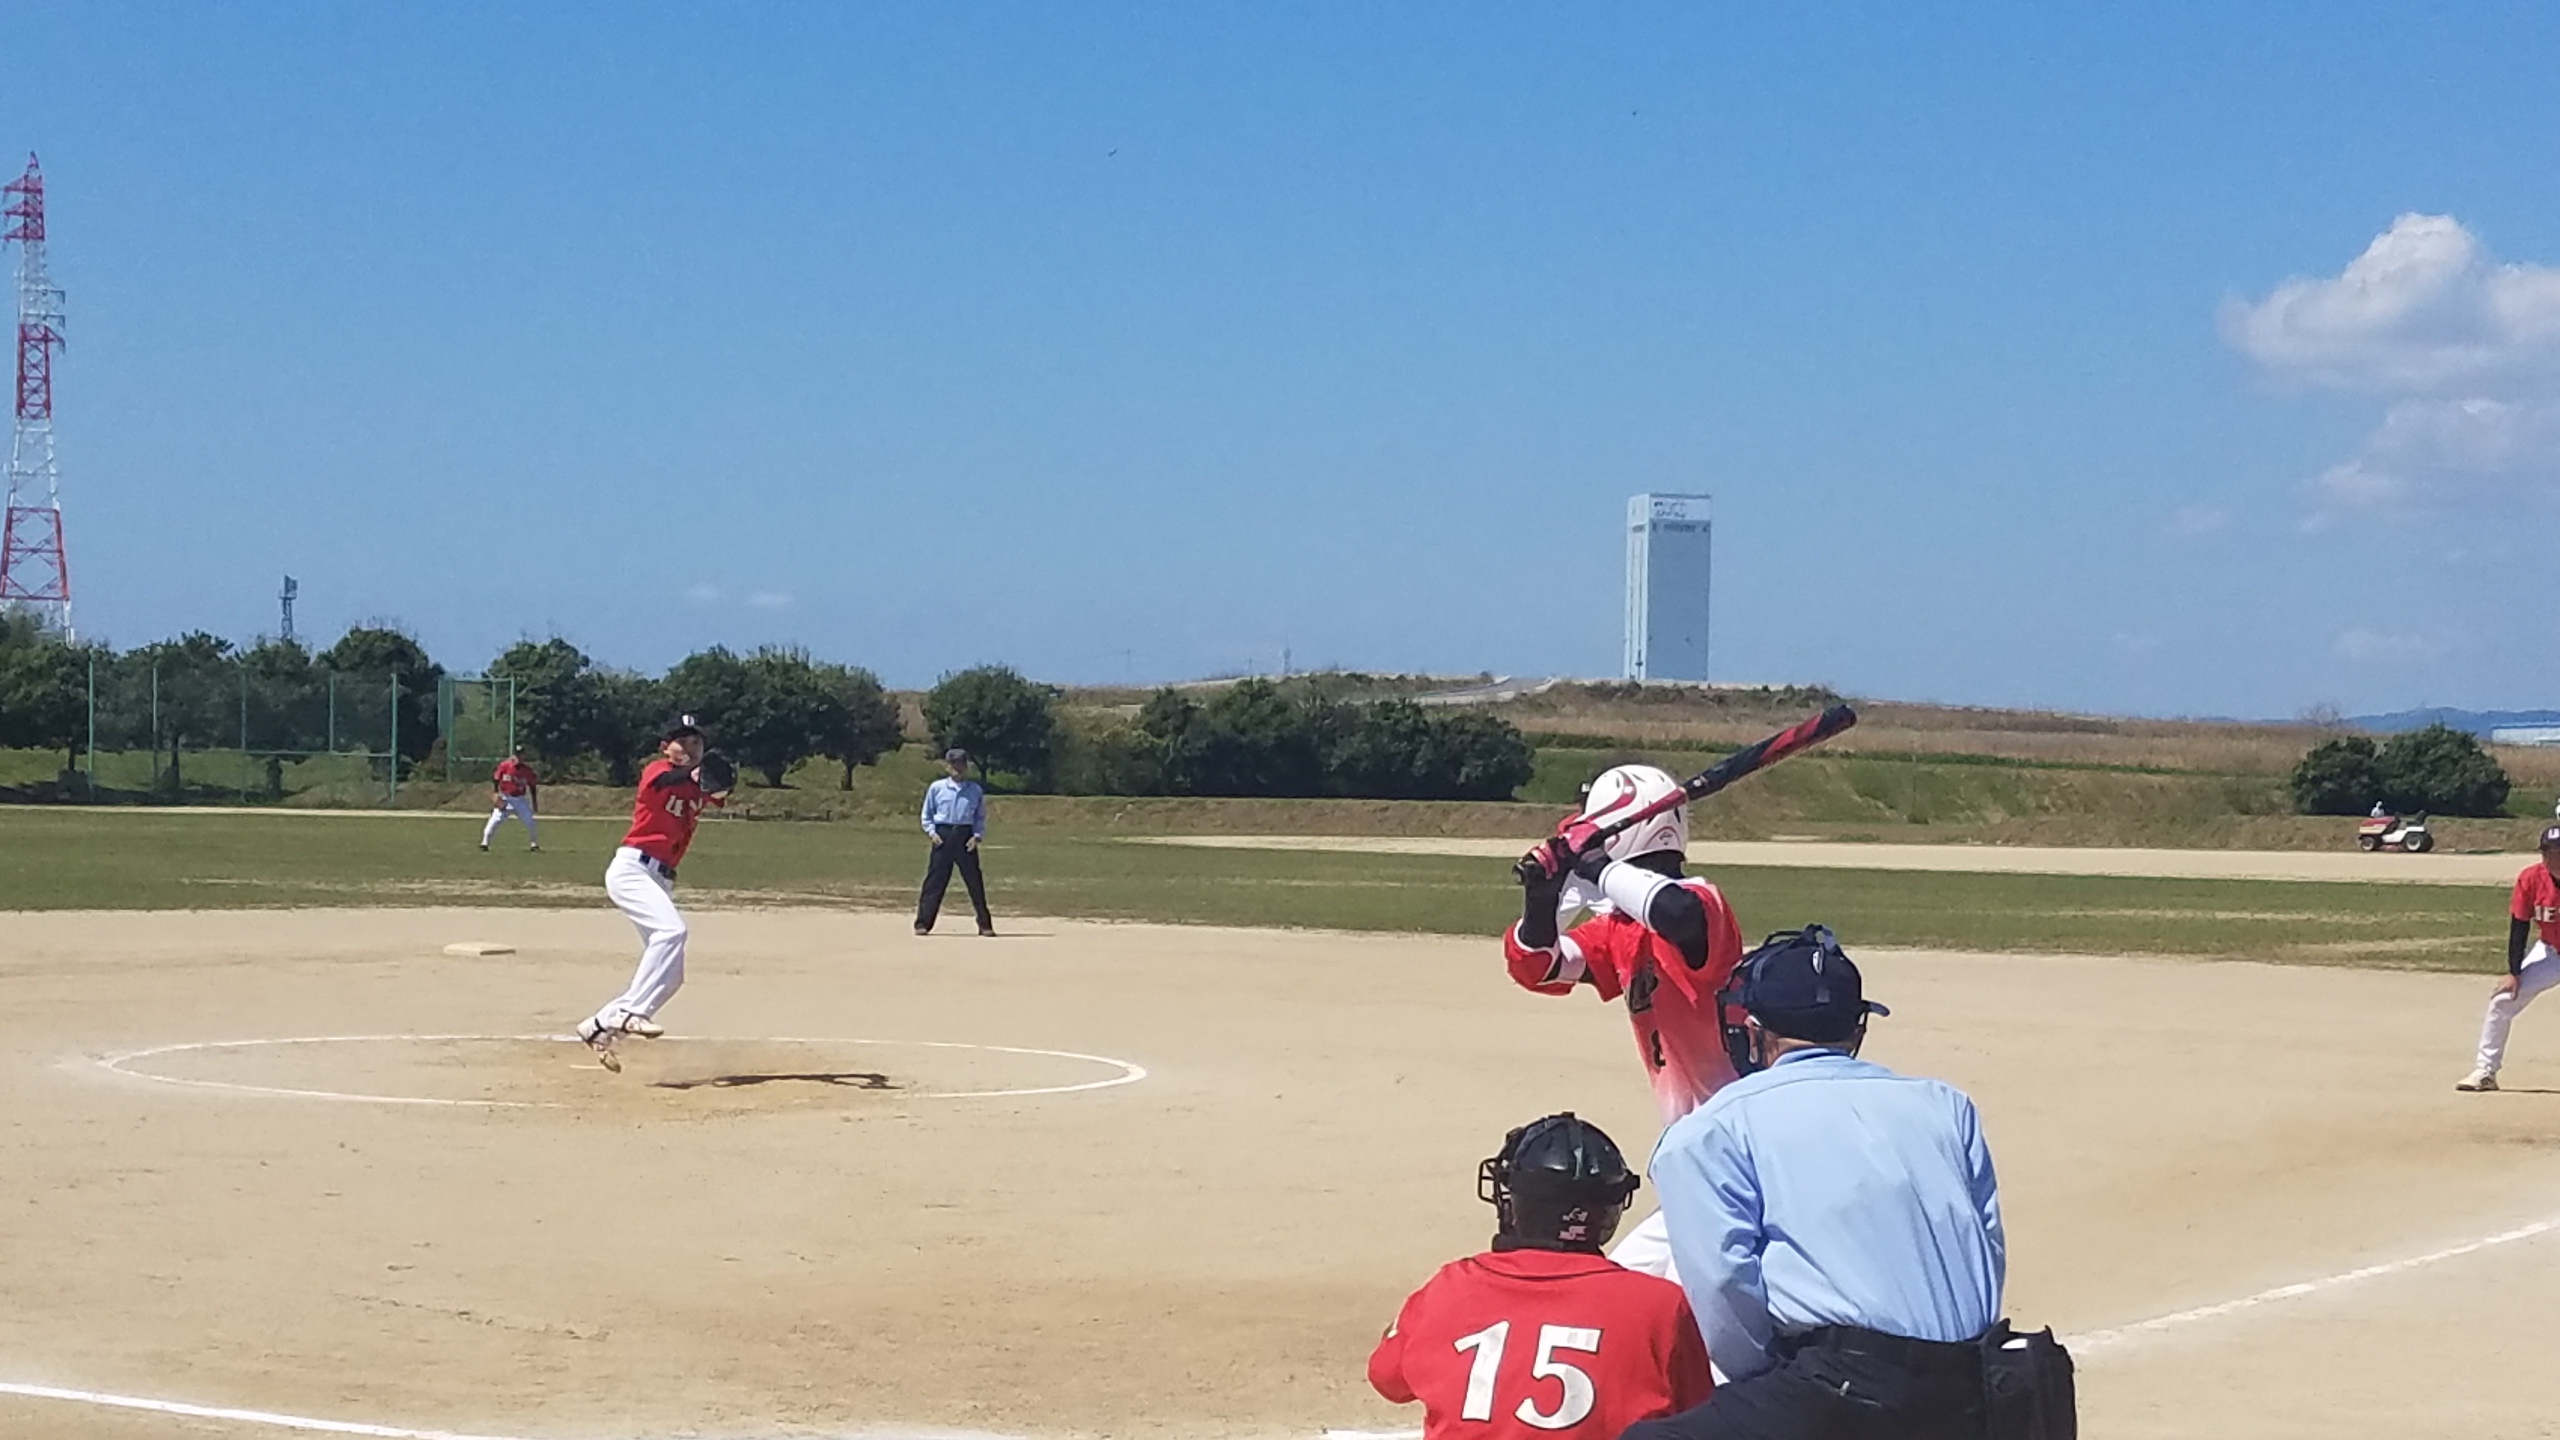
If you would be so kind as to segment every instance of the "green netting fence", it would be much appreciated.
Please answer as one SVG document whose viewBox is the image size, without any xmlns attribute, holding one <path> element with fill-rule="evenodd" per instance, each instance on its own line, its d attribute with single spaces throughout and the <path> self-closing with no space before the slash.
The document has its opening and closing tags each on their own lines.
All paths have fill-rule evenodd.
<svg viewBox="0 0 2560 1440">
<path fill-rule="evenodd" d="M 68 781 L 93 801 L 273 803 L 291 798 L 337 804 L 396 804 L 405 782 L 477 776 L 513 747 L 516 696 L 510 680 L 446 676 L 418 683 L 398 674 L 336 671 L 316 666 L 266 669 L 231 655 L 147 656 L 137 653 L 95 662 L 87 679 L 85 738 Z"/>
</svg>

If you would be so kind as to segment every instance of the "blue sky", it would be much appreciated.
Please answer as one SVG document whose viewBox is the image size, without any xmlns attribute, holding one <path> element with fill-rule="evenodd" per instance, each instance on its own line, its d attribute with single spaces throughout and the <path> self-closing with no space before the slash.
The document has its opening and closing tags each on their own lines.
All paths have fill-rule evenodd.
<svg viewBox="0 0 2560 1440">
<path fill-rule="evenodd" d="M 278 576 L 300 576 L 306 633 L 389 617 L 464 669 L 521 635 L 563 634 L 610 662 L 656 668 L 703 644 L 798 643 L 909 684 L 984 659 L 1063 681 L 1170 678 L 1278 664 L 1606 675 L 1617 663 L 1623 497 L 1650 488 L 1718 496 L 1717 652 L 1722 678 L 1825 681 L 1868 695 L 2170 714 L 2560 702 L 2540 641 L 2560 463 L 2560 195 L 2549 183 L 2560 122 L 2560 11 L 2538 6 L 2161 6 L 2101 17 L 2030 6 L 1356 6 L 596 7 L 0 5 L 0 153 L 42 152 L 71 335 L 56 402 L 81 628 L 126 645 L 198 625 L 241 638 L 273 627 Z"/>
</svg>

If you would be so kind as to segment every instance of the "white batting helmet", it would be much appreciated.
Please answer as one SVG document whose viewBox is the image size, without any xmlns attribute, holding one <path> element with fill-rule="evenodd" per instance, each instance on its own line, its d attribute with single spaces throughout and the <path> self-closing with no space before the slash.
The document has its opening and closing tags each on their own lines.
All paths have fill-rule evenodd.
<svg viewBox="0 0 2560 1440">
<path fill-rule="evenodd" d="M 1681 790 L 1680 782 L 1664 770 L 1650 765 L 1634 764 L 1611 768 L 1593 781 L 1583 803 L 1582 818 L 1600 825 Z M 1626 861 L 1642 855 L 1666 851 L 1685 854 L 1689 839 L 1684 802 L 1606 840 L 1603 849 L 1612 860 Z"/>
</svg>

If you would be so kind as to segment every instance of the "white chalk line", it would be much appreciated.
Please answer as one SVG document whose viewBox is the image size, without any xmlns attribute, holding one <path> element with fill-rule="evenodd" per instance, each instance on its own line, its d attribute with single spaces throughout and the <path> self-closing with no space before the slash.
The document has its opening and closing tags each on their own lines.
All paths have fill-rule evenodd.
<svg viewBox="0 0 2560 1440">
<path fill-rule="evenodd" d="M 101 1068 L 128 1078 L 176 1086 L 272 1097 L 310 1099 L 338 1102 L 458 1108 L 511 1109 L 571 1108 L 563 1102 L 423 1097 L 271 1086 L 165 1075 L 131 1067 L 132 1063 L 167 1054 L 280 1046 L 373 1043 L 516 1042 L 580 1043 L 574 1036 L 555 1034 L 427 1034 L 311 1036 L 168 1044 L 88 1058 Z M 933 1100 L 1016 1098 L 1089 1092 L 1131 1084 L 1148 1078 L 1149 1071 L 1134 1062 L 1081 1052 L 975 1043 L 839 1037 L 752 1037 L 684 1036 L 645 1042 L 651 1044 L 862 1045 L 962 1050 L 1060 1059 L 1103 1066 L 1120 1072 L 1102 1079 L 1071 1084 L 988 1090 L 917 1092 L 901 1098 Z"/>
<path fill-rule="evenodd" d="M 2560 1231 L 2560 1217 L 2553 1217 L 2431 1252 L 2354 1269 L 2318 1279 L 2275 1287 L 2238 1299 L 2171 1313 L 2140 1322 L 2065 1338 L 2075 1353 L 2084 1354 L 2134 1338 L 2428 1266 Z M 0 1394 L 311 1432 L 376 1437 L 380 1440 L 522 1440 L 522 1438 L 323 1419 L 58 1387 L 0 1381 Z M 1422 1430 L 1325 1429 L 1321 1440 L 1419 1440 Z M 951 1042 L 904 1042 L 972 1048 Z M 1064 1052 L 1019 1051 L 1044 1055 Z"/>
<path fill-rule="evenodd" d="M 97 1407 L 142 1411 L 196 1419 L 217 1420 L 291 1430 L 374 1437 L 390 1440 L 521 1440 L 516 1438 L 323 1419 L 58 1387 L 0 1382 L 0 1395 L 78 1403 Z"/>
<path fill-rule="evenodd" d="M 2065 1338 L 2076 1354 L 2106 1347 L 2123 1341 L 2237 1313 L 2265 1305 L 2297 1299 L 2371 1279 L 2411 1271 L 2560 1230 L 2560 1215 L 2473 1240 L 2412 1257 L 2360 1267 L 2322 1278 L 2273 1287 L 2242 1298 L 2171 1313 L 2142 1321 Z"/>
</svg>

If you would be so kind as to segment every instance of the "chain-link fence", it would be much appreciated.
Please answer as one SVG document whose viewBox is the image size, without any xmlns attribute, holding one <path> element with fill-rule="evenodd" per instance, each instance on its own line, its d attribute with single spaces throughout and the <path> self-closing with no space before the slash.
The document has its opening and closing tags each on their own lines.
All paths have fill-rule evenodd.
<svg viewBox="0 0 2560 1440">
<path fill-rule="evenodd" d="M 511 677 L 447 677 L 439 680 L 437 700 L 438 733 L 442 739 L 442 774 L 446 780 L 477 779 L 514 751 L 519 741 L 516 729 L 517 681 Z"/>
<path fill-rule="evenodd" d="M 402 784 L 424 771 L 441 779 L 476 774 L 513 747 L 515 688 L 507 681 L 441 679 L 421 687 L 394 673 L 343 672 L 315 666 L 266 668 L 233 654 L 135 653 L 93 663 L 87 680 L 85 734 L 75 774 L 64 778 L 95 801 L 252 802 L 299 798 L 344 804 L 396 804 Z"/>
</svg>

